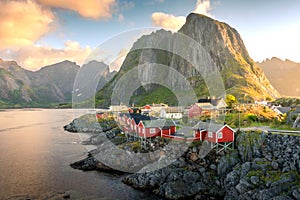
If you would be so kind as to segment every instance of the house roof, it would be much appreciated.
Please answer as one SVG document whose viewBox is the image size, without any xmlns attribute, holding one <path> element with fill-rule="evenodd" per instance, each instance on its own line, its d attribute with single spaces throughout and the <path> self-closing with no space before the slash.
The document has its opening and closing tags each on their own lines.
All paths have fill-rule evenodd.
<svg viewBox="0 0 300 200">
<path fill-rule="evenodd" d="M 168 105 L 163 103 L 155 104 L 153 103 L 151 106 L 150 104 L 151 108 L 155 107 L 164 108 L 168 107 Z"/>
<path fill-rule="evenodd" d="M 142 121 L 145 128 L 168 128 L 172 126 L 176 126 L 176 125 L 173 120 L 157 119 L 155 120 L 144 120 Z"/>
<path fill-rule="evenodd" d="M 142 121 L 147 120 L 152 120 L 157 118 L 151 117 L 150 117 L 147 115 L 143 115 L 134 113 L 130 113 L 129 116 L 132 120 L 133 119 L 136 124 L 139 124 L 141 120 Z"/>
<path fill-rule="evenodd" d="M 151 106 L 150 105 L 146 105 L 142 108 L 145 109 L 151 109 Z"/>
<path fill-rule="evenodd" d="M 211 99 L 200 99 L 199 98 L 198 103 L 211 103 Z"/>
<path fill-rule="evenodd" d="M 217 106 L 221 103 L 223 103 L 225 107 L 227 106 L 226 101 L 225 103 L 224 99 L 213 99 L 212 98 L 211 103 L 213 106 Z"/>
<path fill-rule="evenodd" d="M 167 112 L 165 113 L 183 113 L 184 111 L 184 107 L 180 106 L 178 107 L 168 107 L 163 109 Z"/>
<path fill-rule="evenodd" d="M 277 107 L 277 110 L 282 113 L 284 114 L 289 112 L 291 109 L 291 107 Z"/>
<path fill-rule="evenodd" d="M 213 106 L 217 106 L 220 102 L 224 101 L 225 105 L 226 105 L 225 101 L 221 98 L 219 99 L 200 99 L 199 98 L 198 103 L 202 103 L 200 104 L 205 103 L 209 103 L 213 105 Z"/>
<path fill-rule="evenodd" d="M 212 132 L 217 132 L 224 127 L 224 124 L 221 124 L 211 123 L 199 121 L 193 128 L 195 130 L 199 130 L 197 129 L 202 130 L 200 129 L 206 130 Z"/>
<path fill-rule="evenodd" d="M 204 109 L 212 109 L 213 107 L 214 106 L 210 103 L 197 103 L 196 105 L 201 108 Z"/>
</svg>

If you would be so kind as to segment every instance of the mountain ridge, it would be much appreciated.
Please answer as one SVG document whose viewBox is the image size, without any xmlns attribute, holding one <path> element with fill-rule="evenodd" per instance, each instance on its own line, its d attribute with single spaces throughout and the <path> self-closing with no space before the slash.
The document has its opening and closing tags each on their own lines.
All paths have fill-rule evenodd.
<svg viewBox="0 0 300 200">
<path fill-rule="evenodd" d="M 281 94 L 284 96 L 293 97 L 300 97 L 300 88 L 298 87 L 300 84 L 299 78 L 300 72 L 300 63 L 295 62 L 288 59 L 282 60 L 282 59 L 275 57 L 270 58 L 272 59 L 267 59 L 261 62 L 256 63 L 264 70 L 264 71 L 266 75 L 272 84 L 279 92 Z"/>
<path fill-rule="evenodd" d="M 43 67 L 37 71 L 31 71 L 23 68 L 14 61 L 5 61 L 1 59 L 0 64 L 0 107 L 48 107 L 54 104 L 58 104 L 72 101 L 72 93 L 74 83 L 77 73 L 81 67 L 74 62 L 66 60 L 50 65 Z M 108 72 L 103 79 L 101 79 L 101 84 L 104 85 L 111 78 L 112 74 L 108 71 L 109 67 L 102 62 L 92 61 L 87 63 L 84 68 L 90 69 L 90 63 L 94 65 L 94 67 L 100 66 L 104 66 Z"/>
<path fill-rule="evenodd" d="M 100 91 L 96 95 L 97 102 L 96 106 L 101 107 L 107 107 L 111 103 L 107 95 L 112 93 L 113 89 L 124 74 L 138 66 L 147 63 L 155 63 L 169 66 L 183 75 L 189 81 L 196 93 L 197 97 L 208 96 L 210 95 L 204 79 L 198 71 L 188 62 L 177 55 L 158 49 L 137 49 L 145 45 L 154 44 L 153 46 L 165 45 L 168 48 L 176 46 L 175 40 L 178 35 L 183 34 L 199 43 L 210 56 L 216 68 L 220 73 L 223 80 L 226 92 L 232 94 L 245 101 L 263 99 L 268 98 L 272 99 L 280 96 L 270 83 L 259 66 L 251 59 L 241 38 L 238 32 L 227 24 L 210 18 L 206 16 L 192 13 L 188 15 L 186 22 L 180 30 L 176 34 L 169 31 L 159 30 L 148 35 L 144 35 L 135 42 L 131 50 L 127 55 L 117 75 Z M 153 91 L 158 89 L 164 92 L 163 88 L 156 86 L 145 86 L 135 91 L 135 96 L 141 96 L 146 92 Z M 186 51 L 191 55 L 190 59 L 197 59 L 198 55 L 187 45 Z M 155 73 L 145 69 L 138 73 L 142 77 Z M 198 60 L 200 65 L 207 67 L 210 63 L 205 63 L 201 60 Z M 169 85 L 176 85 L 176 79 Z M 130 102 L 139 103 L 132 98 Z M 164 99 L 159 99 L 156 101 L 164 101 Z M 146 70 L 148 74 L 142 72 Z"/>
</svg>

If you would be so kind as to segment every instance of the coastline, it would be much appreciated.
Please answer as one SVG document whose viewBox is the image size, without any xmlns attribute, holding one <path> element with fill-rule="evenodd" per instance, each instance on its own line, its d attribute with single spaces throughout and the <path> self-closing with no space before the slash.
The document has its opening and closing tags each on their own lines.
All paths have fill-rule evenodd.
<svg viewBox="0 0 300 200">
<path fill-rule="evenodd" d="M 114 175 L 122 173 L 122 182 L 136 189 L 144 191 L 149 191 L 163 198 L 170 199 L 183 199 L 187 198 L 196 199 L 271 199 L 277 199 L 300 198 L 300 137 L 284 135 L 268 134 L 257 131 L 243 132 L 237 133 L 237 138 L 235 142 L 235 150 L 224 153 L 217 154 L 212 150 L 205 158 L 201 158 L 201 146 L 196 142 L 192 143 L 185 153 L 169 165 L 161 169 L 155 171 L 151 170 L 151 164 L 143 167 L 147 169 L 144 173 L 142 169 L 139 173 L 126 173 L 114 169 L 100 162 L 96 157 L 103 154 L 95 149 L 90 152 L 88 157 L 72 164 L 74 168 L 86 171 L 95 170 Z M 103 145 L 101 138 L 107 136 L 107 132 L 94 132 L 92 137 L 83 144 Z M 118 157 L 121 164 L 126 165 L 131 162 L 130 157 L 130 153 L 128 157 Z M 164 142 L 158 139 L 151 142 L 153 146 Z M 128 147 L 131 142 L 125 141 L 121 146 Z M 167 157 L 159 160 L 164 162 L 169 161 Z M 110 135 L 111 139 L 118 137 L 116 133 L 114 136 Z M 138 149 L 137 153 L 142 152 L 142 149 Z M 134 153 L 133 149 L 126 149 L 133 152 Z M 74 133 L 74 126 L 72 130 Z"/>
</svg>

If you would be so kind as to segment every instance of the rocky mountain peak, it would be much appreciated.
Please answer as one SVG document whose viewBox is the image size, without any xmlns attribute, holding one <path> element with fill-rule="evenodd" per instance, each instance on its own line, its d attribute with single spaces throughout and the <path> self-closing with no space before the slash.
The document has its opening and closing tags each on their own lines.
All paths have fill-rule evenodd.
<svg viewBox="0 0 300 200">
<path fill-rule="evenodd" d="M 203 53 L 197 51 L 188 44 L 181 44 L 179 48 L 184 48 L 190 60 L 197 60 L 197 65 L 205 66 L 202 70 L 207 71 L 218 70 L 222 77 L 226 92 L 234 95 L 243 101 L 271 98 L 275 98 L 280 96 L 270 83 L 261 69 L 250 57 L 239 33 L 227 24 L 200 14 L 192 13 L 188 15 L 186 22 L 178 32 L 191 38 L 202 46 L 204 52 L 211 57 L 213 64 L 202 59 L 199 59 Z M 174 48 L 178 43 L 177 38 L 178 34 L 163 30 L 159 30 L 148 35 L 143 36 L 135 42 L 132 49 L 127 56 L 121 67 L 120 71 L 104 90 L 111 90 L 124 73 L 132 69 L 136 66 L 146 63 L 156 63 L 168 66 L 174 69 L 185 77 L 196 92 L 197 97 L 209 95 L 209 91 L 203 78 L 199 71 L 195 70 L 194 66 L 185 59 L 173 53 Z M 139 71 L 139 75 L 145 80 L 149 80 L 156 73 L 146 66 L 145 69 Z M 168 84 L 181 89 L 185 89 L 183 85 L 176 80 L 171 79 Z M 157 87 L 148 87 L 144 87 L 149 95 L 152 91 L 157 93 Z M 100 91 L 98 98 L 104 98 L 112 91 Z M 170 52 L 158 49 L 142 48 L 149 46 L 159 47 L 164 46 L 165 50 L 169 48 Z M 137 91 L 135 96 L 141 96 L 145 90 Z M 174 77 L 174 73 L 170 72 L 164 77 Z M 214 69 L 207 70 L 207 67 L 213 67 Z M 139 101 L 143 97 L 138 97 Z M 163 99 L 159 101 L 167 101 Z M 107 101 L 106 105 L 110 105 Z"/>
<path fill-rule="evenodd" d="M 238 61 L 242 62 L 250 60 L 250 58 L 242 39 L 239 33 L 235 29 L 231 27 L 226 23 L 215 20 L 204 15 L 192 13 L 187 17 L 186 24 L 178 31 L 191 37 L 202 45 L 210 53 L 217 64 L 225 64 L 226 62 L 225 60 L 220 62 L 216 58 L 228 58 L 232 56 Z M 219 67 L 224 67 L 223 65 Z"/>
</svg>

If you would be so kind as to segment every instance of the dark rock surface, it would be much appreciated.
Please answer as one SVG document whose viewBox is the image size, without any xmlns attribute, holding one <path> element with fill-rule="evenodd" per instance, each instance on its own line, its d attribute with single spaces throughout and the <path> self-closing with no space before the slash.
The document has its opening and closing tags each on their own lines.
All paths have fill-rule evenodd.
<svg viewBox="0 0 300 200">
<path fill-rule="evenodd" d="M 134 174 L 126 176 L 123 180 L 124 183 L 128 184 L 137 189 L 146 189 L 151 190 L 155 193 L 168 199 L 180 199 L 184 198 L 195 199 L 255 199 L 259 200 L 266 199 L 299 199 L 300 175 L 299 171 L 300 137 L 266 134 L 253 132 L 251 133 L 239 133 L 235 142 L 236 150 L 229 152 L 224 155 L 215 155 L 213 151 L 203 159 L 192 161 L 189 156 L 191 153 L 195 153 L 195 149 L 192 147 L 179 159 L 171 165 L 163 169 L 157 171 L 139 174 Z M 187 167 L 189 163 L 193 163 L 191 168 Z"/>
<path fill-rule="evenodd" d="M 129 141 L 121 137 L 117 134 L 111 134 L 110 129 L 105 132 L 96 133 L 85 143 L 97 145 L 99 148 L 91 152 L 88 158 L 72 164 L 72 167 L 83 170 L 97 170 L 114 174 L 119 171 L 115 169 L 114 165 L 122 165 L 127 169 L 133 169 L 139 173 L 126 174 L 123 178 L 123 182 L 139 190 L 151 191 L 156 194 L 167 199 L 256 199 L 258 200 L 269 199 L 279 200 L 284 199 L 300 199 L 300 137 L 274 134 L 267 134 L 259 132 L 239 132 L 236 134 L 235 149 L 233 150 L 216 154 L 214 150 L 210 151 L 208 155 L 203 158 L 201 157 L 202 147 L 201 142 L 192 142 L 182 155 L 177 157 L 167 152 L 174 152 L 182 150 L 180 146 L 168 147 L 168 142 L 160 138 L 153 139 L 146 142 L 146 146 L 142 148 L 138 145 L 138 141 Z M 118 140 L 117 144 L 119 148 L 125 151 L 125 155 L 119 154 L 109 146 L 99 151 L 105 145 L 108 137 L 111 141 Z M 161 168 L 160 165 L 167 163 L 166 167 Z"/>
</svg>

